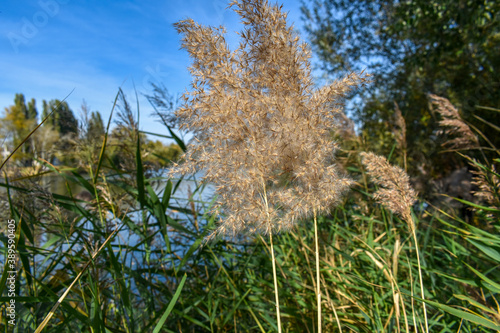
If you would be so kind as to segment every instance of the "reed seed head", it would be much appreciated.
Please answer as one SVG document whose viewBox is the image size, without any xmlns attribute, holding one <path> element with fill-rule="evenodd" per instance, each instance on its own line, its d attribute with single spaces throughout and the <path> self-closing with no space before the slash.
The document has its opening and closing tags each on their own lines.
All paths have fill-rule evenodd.
<svg viewBox="0 0 500 333">
<path fill-rule="evenodd" d="M 475 196 L 483 200 L 487 203 L 493 208 L 500 208 L 500 180 L 499 173 L 495 170 L 495 165 L 491 165 L 491 169 L 487 167 L 483 166 L 473 159 L 470 164 L 476 169 L 471 171 L 473 175 L 473 179 L 472 183 L 478 187 L 478 190 L 474 192 Z"/>
<path fill-rule="evenodd" d="M 394 104 L 395 108 L 394 117 L 396 128 L 394 131 L 395 136 L 399 146 L 401 149 L 406 150 L 407 145 L 406 138 L 406 122 L 403 116 L 398 104 L 395 101 Z"/>
<path fill-rule="evenodd" d="M 334 156 L 337 145 L 331 138 L 330 132 L 337 126 L 336 114 L 341 110 L 343 96 L 353 88 L 365 82 L 367 76 L 354 73 L 321 89 L 314 89 L 309 61 L 310 53 L 307 45 L 301 42 L 287 23 L 285 12 L 263 0 L 233 1 L 230 5 L 240 16 L 245 27 L 240 33 L 241 41 L 236 51 L 230 51 L 224 37 L 224 28 L 205 27 L 189 19 L 176 23 L 175 27 L 182 36 L 182 47 L 188 51 L 192 59 L 191 73 L 193 77 L 191 90 L 183 94 L 183 105 L 175 112 L 180 128 L 193 132 L 195 137 L 184 158 L 185 163 L 175 166 L 171 173 L 189 174 L 203 169 L 205 181 L 215 184 L 218 197 L 216 208 L 221 208 L 225 218 L 211 238 L 218 234 L 235 235 L 244 232 L 267 233 L 290 229 L 299 220 L 328 209 L 338 201 L 351 184 L 351 180 L 343 175 L 335 165 Z"/>
<path fill-rule="evenodd" d="M 404 170 L 396 166 L 390 164 L 385 157 L 370 153 L 363 152 L 361 155 L 363 165 L 366 167 L 367 173 L 372 179 L 374 183 L 382 187 L 375 193 L 374 198 L 381 204 L 404 219 L 409 224 L 409 228 L 413 230 L 413 225 L 411 217 L 411 208 L 416 199 L 416 194 L 410 185 L 409 178 Z"/>
<path fill-rule="evenodd" d="M 430 94 L 431 103 L 434 109 L 441 115 L 443 119 L 439 121 L 439 125 L 446 128 L 443 133 L 451 136 L 455 136 L 455 138 L 449 140 L 444 143 L 445 146 L 448 146 L 453 149 L 468 148 L 473 148 L 478 146 L 478 139 L 471 129 L 464 121 L 460 115 L 456 107 L 454 107 L 448 99 L 436 95 Z"/>
</svg>

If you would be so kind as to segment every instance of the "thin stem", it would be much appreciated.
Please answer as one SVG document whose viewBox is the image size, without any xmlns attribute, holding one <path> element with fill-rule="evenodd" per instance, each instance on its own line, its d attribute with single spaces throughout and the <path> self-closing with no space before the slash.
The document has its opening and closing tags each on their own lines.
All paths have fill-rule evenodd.
<svg viewBox="0 0 500 333">
<path fill-rule="evenodd" d="M 274 250 L 272 232 L 269 233 L 270 237 L 270 242 L 272 259 L 273 277 L 274 282 L 275 296 L 276 308 L 277 318 L 278 332 L 281 333 L 281 325 L 280 312 L 279 301 L 278 286 L 277 281 L 276 264 Z"/>
<path fill-rule="evenodd" d="M 417 237 L 415 224 L 410 212 L 408 212 L 405 219 L 406 219 L 409 224 L 412 234 L 414 240 L 417 257 L 417 261 L 419 278 L 421 292 L 421 296 L 423 301 L 423 307 L 425 327 L 425 332 L 427 333 L 429 332 L 428 327 L 427 313 L 426 308 L 424 291 L 422 274 L 421 269 L 420 257 Z"/>
<path fill-rule="evenodd" d="M 276 263 L 273 242 L 272 231 L 272 227 L 270 219 L 268 202 L 265 183 L 262 177 L 263 193 L 263 197 L 265 202 L 266 212 L 268 220 L 269 234 L 270 238 L 270 242 L 272 261 L 273 276 L 274 284 L 275 297 L 276 307 L 277 318 L 278 332 L 280 333 L 282 332 L 281 327 L 280 309 L 279 304 L 279 299 L 276 268 Z"/>
<path fill-rule="evenodd" d="M 329 294 L 328 289 L 327 287 L 325 290 L 325 291 L 328 302 L 329 302 L 332 309 L 337 323 L 339 328 L 339 333 L 343 333 L 341 326 L 340 321 L 338 316 L 334 305 Z"/>
<path fill-rule="evenodd" d="M 314 210 L 314 220 L 315 242 L 315 246 L 316 268 L 316 272 L 317 298 L 318 320 L 318 333 L 322 333 L 321 318 L 321 311 L 322 313 L 321 304 L 321 298 L 320 283 L 319 250 L 318 238 L 317 223 L 316 210 Z"/>
<path fill-rule="evenodd" d="M 415 330 L 415 333 L 418 333 L 418 326 L 416 321 L 416 317 L 414 303 L 414 290 L 413 286 L 414 286 L 413 282 L 412 271 L 410 268 L 409 271 L 410 284 L 411 300 L 412 316 L 413 322 L 413 326 Z M 412 268 L 409 260 L 407 257 L 408 267 Z"/>
<path fill-rule="evenodd" d="M 417 260 L 419 277 L 421 292 L 421 294 L 423 302 L 423 309 L 424 315 L 425 327 L 426 333 L 430 332 L 429 331 L 428 328 L 427 313 L 426 308 L 425 299 L 421 269 L 420 258 L 418 245 L 417 236 L 415 230 L 414 225 L 412 222 L 413 230 L 413 236 L 415 244 L 417 256 Z"/>
</svg>

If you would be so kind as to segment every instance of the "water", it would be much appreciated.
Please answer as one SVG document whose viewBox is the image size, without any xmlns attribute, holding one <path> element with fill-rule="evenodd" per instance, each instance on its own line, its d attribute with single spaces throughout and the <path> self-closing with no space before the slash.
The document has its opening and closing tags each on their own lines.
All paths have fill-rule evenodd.
<svg viewBox="0 0 500 333">
<path fill-rule="evenodd" d="M 170 199 L 167 215 L 189 230 L 194 231 L 198 228 L 200 233 L 207 221 L 203 219 L 203 214 L 206 210 L 215 193 L 215 187 L 210 184 L 200 188 L 201 173 L 189 179 L 183 179 Z M 167 250 L 161 234 L 157 233 L 152 242 L 147 246 L 143 243 L 143 237 L 132 231 L 128 226 L 124 226 L 114 237 L 111 244 L 114 249 L 115 255 L 119 256 L 119 260 L 129 267 L 143 266 L 146 248 Z M 63 176 L 55 175 L 42 177 L 40 182 L 42 186 L 52 193 L 65 196 L 71 196 L 80 200 L 91 201 L 94 197 L 80 184 L 66 181 Z M 169 226 L 167 230 L 168 236 L 171 241 L 171 250 L 181 257 L 197 238 L 177 231 Z M 121 207 L 121 211 L 128 211 L 129 218 L 143 231 L 143 218 L 146 217 L 148 225 L 152 225 L 145 233 L 150 234 L 156 232 L 158 221 L 151 214 L 143 215 L 138 204 L 134 207 Z M 99 246 L 105 240 L 97 230 L 104 230 L 99 221 L 95 227 L 90 220 L 82 219 L 78 223 L 79 228 L 83 229 L 82 233 L 88 244 L 95 245 L 95 241 L 100 240 Z M 80 238 L 74 246 L 70 245 L 76 234 L 70 235 L 59 234 L 60 241 L 56 242 L 56 248 L 50 246 L 48 247 L 60 253 L 78 253 L 84 245 L 84 241 Z M 160 170 L 155 176 L 155 180 L 150 182 L 151 186 L 158 197 L 162 199 L 167 183 L 166 174 L 167 170 Z M 122 226 L 123 221 L 113 218 L 111 211 L 104 213 L 108 224 L 107 235 L 115 229 L 114 225 Z M 53 235 L 42 235 L 41 239 L 38 240 L 36 246 L 41 247 L 48 242 Z M 35 262 L 49 264 L 50 260 L 46 262 L 47 256 L 42 254 L 38 254 L 33 257 Z M 161 254 L 150 253 L 150 261 L 163 261 Z M 184 213 L 183 210 L 194 208 L 197 213 L 196 222 L 193 215 Z M 106 180 L 111 184 L 119 179 L 115 177 L 110 177 Z M 111 194 L 115 198 L 124 192 Z M 173 180 L 173 188 L 176 188 L 177 181 Z M 66 221 L 70 223 L 73 218 L 69 217 Z M 85 210 L 85 203 L 79 204 Z M 61 263 L 58 268 L 62 269 L 63 265 Z M 122 252 L 120 256 L 120 248 Z"/>
</svg>

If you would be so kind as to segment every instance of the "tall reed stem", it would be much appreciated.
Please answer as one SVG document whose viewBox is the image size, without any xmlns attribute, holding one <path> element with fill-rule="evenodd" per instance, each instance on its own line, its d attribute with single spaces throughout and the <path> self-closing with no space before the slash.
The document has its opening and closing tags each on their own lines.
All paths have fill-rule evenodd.
<svg viewBox="0 0 500 333">
<path fill-rule="evenodd" d="M 419 250 L 416 232 L 415 229 L 415 225 L 412 217 L 410 217 L 409 216 L 412 229 L 412 232 L 416 250 L 417 258 L 418 269 L 420 286 L 421 290 L 421 295 L 423 302 L 424 321 L 425 323 L 425 333 L 429 333 L 428 326 L 427 313 L 426 308 L 424 291 L 423 284 L 423 280 L 421 271 L 421 267 Z"/>
<path fill-rule="evenodd" d="M 322 308 L 321 307 L 321 297 L 320 280 L 319 249 L 318 234 L 317 227 L 317 223 L 316 210 L 314 210 L 314 220 L 315 242 L 315 248 L 316 266 L 316 270 L 317 300 L 317 308 L 318 314 L 317 312 L 318 320 L 318 332 L 320 333 L 322 332 L 321 319 Z"/>
<path fill-rule="evenodd" d="M 274 286 L 275 297 L 276 307 L 277 318 L 278 332 L 280 333 L 282 332 L 281 327 L 280 309 L 279 304 L 279 299 L 276 268 L 276 263 L 274 249 L 270 217 L 269 212 L 269 207 L 267 197 L 267 192 L 265 183 L 262 177 L 263 192 L 263 196 L 265 203 L 266 212 L 268 220 L 269 226 L 270 245 L 271 249 L 272 263 L 273 274 Z"/>
<path fill-rule="evenodd" d="M 278 332 L 281 333 L 281 325 L 280 312 L 279 301 L 278 286 L 277 281 L 276 264 L 274 250 L 272 232 L 269 233 L 270 237 L 270 242 L 272 259 L 273 277 L 274 282 L 275 296 L 276 308 L 277 318 Z"/>
</svg>

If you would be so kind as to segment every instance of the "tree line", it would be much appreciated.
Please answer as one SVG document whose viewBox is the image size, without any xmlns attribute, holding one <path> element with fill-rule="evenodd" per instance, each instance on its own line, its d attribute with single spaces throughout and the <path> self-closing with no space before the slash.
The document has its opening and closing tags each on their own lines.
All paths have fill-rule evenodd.
<svg viewBox="0 0 500 333">
<path fill-rule="evenodd" d="M 55 99 L 49 101 L 43 100 L 41 113 L 37 108 L 35 98 L 27 100 L 23 93 L 17 93 L 14 99 L 14 104 L 4 108 L 4 112 L 0 119 L 0 138 L 3 160 L 20 145 L 19 150 L 11 157 L 11 165 L 18 168 L 39 166 L 42 161 L 57 165 L 81 166 L 86 163 L 90 163 L 99 153 L 105 136 L 106 128 L 101 113 L 93 110 L 83 101 L 78 119 L 66 101 Z M 131 135 L 124 133 L 131 130 L 128 123 L 117 121 L 109 134 L 106 159 L 110 167 L 122 169 L 128 164 L 127 160 L 133 159 L 134 149 L 136 142 Z M 175 160 L 180 155 L 181 150 L 176 144 L 166 145 L 158 140 L 151 140 L 134 128 L 140 137 L 145 149 L 145 162 L 154 168 L 165 167 L 171 160 Z M 47 120 L 30 136 L 31 132 L 43 119 Z M 128 111 L 124 110 L 118 114 L 121 118 Z M 124 103 L 126 109 L 128 105 Z"/>
</svg>

